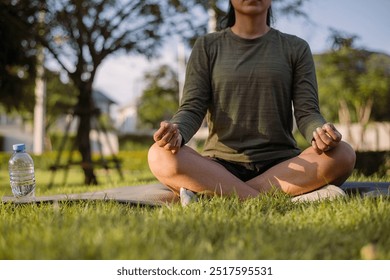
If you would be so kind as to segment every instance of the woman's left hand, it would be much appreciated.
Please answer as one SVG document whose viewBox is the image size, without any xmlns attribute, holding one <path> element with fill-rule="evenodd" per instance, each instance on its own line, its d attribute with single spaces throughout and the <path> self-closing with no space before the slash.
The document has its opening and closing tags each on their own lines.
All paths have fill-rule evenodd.
<svg viewBox="0 0 390 280">
<path fill-rule="evenodd" d="M 322 127 L 318 127 L 313 133 L 312 147 L 318 155 L 329 151 L 335 147 L 339 144 L 342 138 L 342 136 L 340 132 L 336 129 L 334 125 L 330 123 L 325 123 Z"/>
</svg>

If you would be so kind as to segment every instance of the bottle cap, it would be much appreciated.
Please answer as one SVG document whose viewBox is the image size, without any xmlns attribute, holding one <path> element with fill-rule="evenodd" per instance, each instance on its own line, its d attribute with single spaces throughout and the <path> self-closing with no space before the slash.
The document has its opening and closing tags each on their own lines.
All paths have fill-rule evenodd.
<svg viewBox="0 0 390 280">
<path fill-rule="evenodd" d="M 25 149 L 25 144 L 14 144 L 13 146 L 13 150 L 17 152 L 24 151 Z"/>
</svg>

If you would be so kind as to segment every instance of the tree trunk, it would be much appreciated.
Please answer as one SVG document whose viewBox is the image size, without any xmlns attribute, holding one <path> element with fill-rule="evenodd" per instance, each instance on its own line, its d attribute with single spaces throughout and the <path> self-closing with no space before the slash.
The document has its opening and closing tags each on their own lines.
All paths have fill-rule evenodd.
<svg viewBox="0 0 390 280">
<path fill-rule="evenodd" d="M 94 112 L 94 107 L 92 99 L 92 87 L 87 84 L 83 84 L 83 88 L 80 88 L 80 93 L 78 103 L 76 110 L 76 114 L 79 118 L 79 124 L 77 134 L 77 139 L 78 149 L 81 155 L 82 159 L 81 167 L 82 167 L 85 177 L 85 184 L 90 185 L 94 184 L 94 185 L 98 184 L 97 179 L 94 173 L 94 168 L 92 160 L 92 155 L 90 139 L 91 123 L 91 119 Z"/>
<path fill-rule="evenodd" d="M 339 122 L 345 126 L 347 130 L 347 133 L 346 137 L 349 141 L 349 142 L 355 150 L 356 149 L 358 148 L 358 143 L 356 142 L 351 130 L 351 115 L 347 104 L 345 100 L 343 99 L 342 98 L 339 102 Z"/>
<path fill-rule="evenodd" d="M 362 106 L 357 106 L 356 110 L 357 112 L 358 117 L 358 121 L 362 127 L 360 136 L 360 140 L 361 146 L 363 146 L 364 148 L 365 142 L 365 137 L 364 137 L 366 132 L 367 126 L 369 122 L 373 105 L 373 99 L 369 98 L 366 103 L 361 105 Z"/>
</svg>

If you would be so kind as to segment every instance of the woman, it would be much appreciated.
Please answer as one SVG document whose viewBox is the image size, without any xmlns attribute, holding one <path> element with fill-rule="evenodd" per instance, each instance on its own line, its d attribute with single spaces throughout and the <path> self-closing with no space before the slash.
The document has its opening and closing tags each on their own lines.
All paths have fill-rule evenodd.
<svg viewBox="0 0 390 280">
<path fill-rule="evenodd" d="M 151 170 L 158 180 L 178 194 L 182 188 L 181 196 L 186 196 L 201 192 L 223 195 L 237 194 L 241 199 L 252 198 L 277 188 L 293 196 L 313 192 L 298 198 L 311 200 L 323 197 L 332 197 L 345 194 L 339 187 L 350 175 L 355 165 L 355 153 L 347 143 L 341 141 L 342 136 L 332 124 L 325 121 L 319 110 L 316 77 L 312 55 L 308 44 L 298 37 L 282 33 L 270 27 L 271 7 L 271 0 L 231 0 L 228 13 L 227 28 L 198 39 L 193 48 L 187 67 L 183 98 L 179 110 L 169 122 L 164 121 L 154 135 L 155 144 L 150 148 L 148 158 Z M 198 130 L 207 113 L 209 132 L 202 155 L 185 145 Z M 292 134 L 293 122 L 293 113 L 299 129 L 311 146 L 302 152 L 298 148 Z"/>
</svg>

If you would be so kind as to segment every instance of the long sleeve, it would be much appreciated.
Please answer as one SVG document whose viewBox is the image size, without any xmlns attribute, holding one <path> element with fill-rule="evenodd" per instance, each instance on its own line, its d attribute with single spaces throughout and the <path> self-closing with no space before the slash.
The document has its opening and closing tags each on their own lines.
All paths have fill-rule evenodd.
<svg viewBox="0 0 390 280">
<path fill-rule="evenodd" d="M 318 95 L 317 83 L 315 69 L 312 54 L 308 45 L 306 43 L 301 45 L 297 49 L 297 59 L 294 66 L 293 89 L 293 95 L 294 113 L 297 123 L 298 128 L 307 141 L 311 142 L 313 136 L 313 132 L 317 127 L 321 127 L 326 121 L 320 113 Z"/>
<path fill-rule="evenodd" d="M 219 32 L 211 33 L 199 38 L 193 48 L 187 67 L 183 98 L 178 111 L 171 120 L 178 125 L 185 143 L 189 141 L 200 127 L 206 115 L 209 132 L 201 155 L 239 162 L 250 162 L 298 156 L 300 151 L 293 136 L 293 102 L 295 115 L 299 129 L 309 142 L 312 138 L 313 129 L 326 123 L 319 110 L 317 86 L 314 64 L 308 44 L 300 38 L 271 29 L 267 34 L 255 39 L 245 39 L 235 35 L 229 28 Z"/>
<path fill-rule="evenodd" d="M 200 127 L 206 114 L 211 98 L 211 88 L 210 65 L 205 44 L 205 38 L 201 37 L 196 42 L 194 46 L 187 66 L 183 96 L 180 107 L 171 120 L 171 122 L 178 124 L 179 128 L 184 140 L 184 143 L 187 143 L 197 131 Z"/>
</svg>

